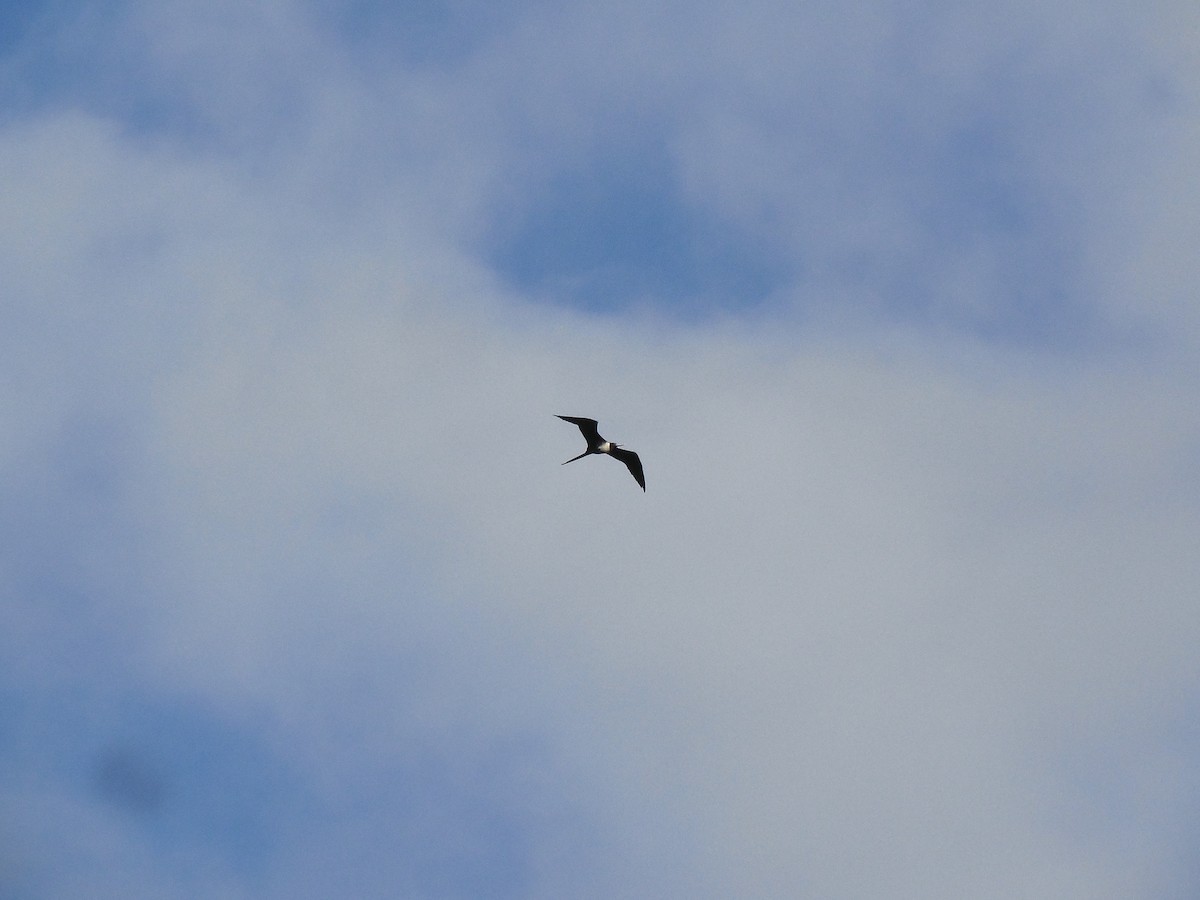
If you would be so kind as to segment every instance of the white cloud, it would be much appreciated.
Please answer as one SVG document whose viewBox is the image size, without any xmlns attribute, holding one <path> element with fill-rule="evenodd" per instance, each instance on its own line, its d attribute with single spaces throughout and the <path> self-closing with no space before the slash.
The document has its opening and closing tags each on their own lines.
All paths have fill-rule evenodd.
<svg viewBox="0 0 1200 900">
<path fill-rule="evenodd" d="M 1038 32 L 1036 75 L 1061 46 L 1064 88 L 1088 78 L 1087 49 L 1108 47 L 1119 16 L 1085 34 L 1017 25 L 976 53 L 945 37 L 924 55 L 890 6 L 863 8 L 872 17 L 781 22 L 769 4 L 748 10 L 736 29 L 719 13 L 614 16 L 572 10 L 508 23 L 453 70 L 364 74 L 288 5 L 221 47 L 186 5 L 133 13 L 166 70 L 233 142 L 202 143 L 52 108 L 0 131 L 6 210 L 0 217 L 4 315 L 5 499 L 49 509 L 32 530 L 6 501 L 10 551 L 1 571 L 6 716 L 37 736 L 0 748 L 21 777 L 3 827 L 25 835 L 0 877 L 51 894 L 48 861 L 112 894 L 287 896 L 473 894 L 486 882 L 513 896 L 1149 896 L 1189 891 L 1196 742 L 1180 732 L 1196 702 L 1196 383 L 1183 253 L 1189 175 L 1136 139 L 1108 152 L 1107 126 L 1146 115 L 1136 103 L 1105 105 L 1078 140 L 1076 173 L 1048 160 L 1064 128 L 1018 113 L 1017 163 L 1040 211 L 1096 197 L 1068 217 L 1087 272 L 1065 276 L 1073 296 L 1114 281 L 1088 308 L 1172 339 L 1060 349 L 989 342 L 933 319 L 903 324 L 863 299 L 886 285 L 831 278 L 819 288 L 856 308 L 803 319 L 783 310 L 681 327 L 665 312 L 597 318 L 531 303 L 500 288 L 472 252 L 496 207 L 620 129 L 659 128 L 675 150 L 688 199 L 820 259 L 896 246 L 980 308 L 1012 297 L 996 265 L 1014 243 L 985 232 L 971 253 L 910 233 L 918 190 L 959 121 L 940 101 L 990 95 L 985 76 Z M 269 836 L 246 875 L 222 848 L 167 829 L 191 808 L 133 820 L 79 780 L 80 765 L 129 735 L 124 703 L 206 709 L 213 744 L 257 748 L 222 764 L 287 772 L 238 828 Z M 643 454 L 647 494 L 611 459 L 560 466 L 580 440 L 555 414 L 596 415 L 604 433 Z M 885 147 L 857 144 L 852 127 L 880 108 L 870 97 L 892 97 L 913 119 L 915 161 L 888 171 Z M 277 67 L 305 113 L 279 112 L 295 144 L 258 135 L 255 111 L 277 94 L 269 82 L 239 89 L 274 34 Z M 823 88 L 851 105 L 832 136 L 770 112 L 817 109 Z M 888 46 L 927 66 L 914 83 L 887 81 Z M 65 692 L 82 691 L 98 708 L 84 723 L 53 711 Z M 1160 125 L 1181 148 L 1195 136 L 1183 102 Z M 1095 182 L 1136 161 L 1144 167 L 1119 190 Z M 1119 241 L 1106 213 L 1130 209 L 1130 241 Z M 1180 94 L 1195 73 L 1167 58 Z M 987 103 L 979 114 L 996 128 L 1014 123 Z M 795 36 L 822 56 L 788 55 Z M 1124 304 L 1136 288 L 1164 302 Z M 933 23 L 947 36 L 984 30 Z M 401 124 L 378 121 L 393 102 Z"/>
</svg>

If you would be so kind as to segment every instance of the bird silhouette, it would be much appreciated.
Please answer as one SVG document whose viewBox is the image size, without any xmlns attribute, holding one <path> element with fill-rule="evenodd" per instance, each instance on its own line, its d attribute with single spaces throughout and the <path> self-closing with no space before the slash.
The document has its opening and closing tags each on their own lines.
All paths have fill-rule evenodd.
<svg viewBox="0 0 1200 900">
<path fill-rule="evenodd" d="M 598 423 L 595 419 L 559 415 L 558 418 L 576 425 L 580 430 L 588 445 L 583 453 L 561 464 L 563 465 L 593 454 L 607 454 L 622 462 L 628 469 L 641 488 L 645 491 L 645 482 L 642 464 L 637 453 L 605 440 L 598 432 Z"/>
</svg>

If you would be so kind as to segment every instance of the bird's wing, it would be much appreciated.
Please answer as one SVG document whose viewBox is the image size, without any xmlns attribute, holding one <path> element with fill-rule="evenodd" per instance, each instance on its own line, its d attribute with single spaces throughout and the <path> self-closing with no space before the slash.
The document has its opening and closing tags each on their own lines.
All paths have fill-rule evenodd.
<svg viewBox="0 0 1200 900">
<path fill-rule="evenodd" d="M 629 470 L 641 488 L 645 491 L 645 482 L 643 468 L 638 454 L 630 450 L 618 447 L 610 451 L 610 455 L 621 461 Z"/>
<path fill-rule="evenodd" d="M 558 418 L 574 424 L 578 426 L 586 440 L 591 444 L 596 443 L 603 443 L 598 432 L 598 423 L 595 419 L 559 415 Z"/>
</svg>

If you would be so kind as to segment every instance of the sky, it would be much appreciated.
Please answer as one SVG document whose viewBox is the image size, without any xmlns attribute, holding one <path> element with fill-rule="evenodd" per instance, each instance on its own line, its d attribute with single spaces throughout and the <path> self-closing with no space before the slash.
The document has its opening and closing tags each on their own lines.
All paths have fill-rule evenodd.
<svg viewBox="0 0 1200 900">
<path fill-rule="evenodd" d="M 1200 9 L 1192 0 L 726 3 L 231 0 L 45 1 L 0 9 L 0 897 L 9 898 L 922 898 L 1194 898 L 1200 891 L 1200 405 L 1200 311 L 1193 282 L 1200 227 Z M 646 493 L 610 458 L 559 465 L 584 447 L 560 414 L 598 418 L 602 433 L 642 455 Z"/>
</svg>

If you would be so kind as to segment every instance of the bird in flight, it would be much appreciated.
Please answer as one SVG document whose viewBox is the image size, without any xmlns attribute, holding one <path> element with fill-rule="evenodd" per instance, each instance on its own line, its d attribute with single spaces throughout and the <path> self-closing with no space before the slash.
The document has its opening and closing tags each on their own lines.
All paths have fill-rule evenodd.
<svg viewBox="0 0 1200 900">
<path fill-rule="evenodd" d="M 598 423 L 595 419 L 559 415 L 558 418 L 578 426 L 588 445 L 585 452 L 561 464 L 564 465 L 592 454 L 607 454 L 621 461 L 628 469 L 641 488 L 645 491 L 645 480 L 641 462 L 637 454 L 601 437 L 598 432 Z"/>
</svg>

